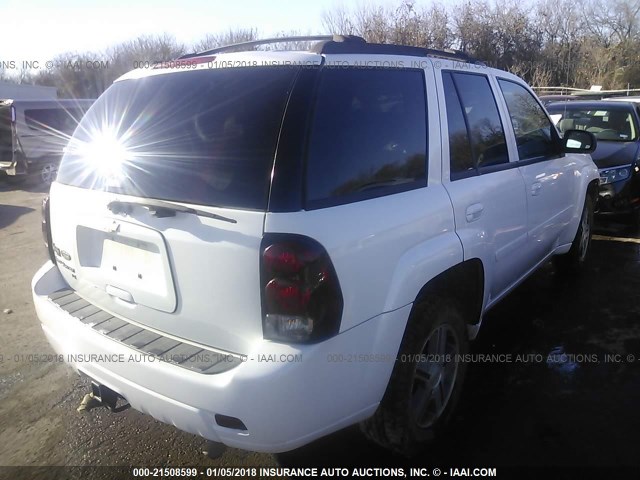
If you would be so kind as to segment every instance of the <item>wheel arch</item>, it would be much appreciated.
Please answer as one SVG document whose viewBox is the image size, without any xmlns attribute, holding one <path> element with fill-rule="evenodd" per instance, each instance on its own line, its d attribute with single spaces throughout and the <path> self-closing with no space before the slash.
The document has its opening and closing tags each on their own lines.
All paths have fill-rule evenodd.
<svg viewBox="0 0 640 480">
<path fill-rule="evenodd" d="M 598 198 L 599 186 L 599 174 L 597 168 L 589 158 L 589 163 L 584 163 L 581 168 L 576 169 L 576 175 L 578 178 L 579 187 L 575 195 L 576 197 L 572 217 L 560 237 L 559 245 L 566 247 L 556 253 L 565 253 L 577 233 L 581 216 L 587 198 L 592 198 L 594 209 Z"/>
<path fill-rule="evenodd" d="M 481 320 L 484 297 L 485 281 L 484 268 L 482 262 L 479 258 L 473 258 L 453 266 L 430 280 L 421 288 L 414 302 L 414 307 L 430 295 L 436 295 L 450 298 L 460 305 L 468 325 L 479 325 Z"/>
</svg>

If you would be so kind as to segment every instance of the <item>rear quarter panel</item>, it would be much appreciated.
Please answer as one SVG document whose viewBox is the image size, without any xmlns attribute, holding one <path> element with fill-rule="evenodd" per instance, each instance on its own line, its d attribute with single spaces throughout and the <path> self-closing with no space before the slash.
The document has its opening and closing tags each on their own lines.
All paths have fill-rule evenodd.
<svg viewBox="0 0 640 480">
<path fill-rule="evenodd" d="M 290 213 L 266 213 L 265 232 L 296 233 L 314 238 L 324 246 L 333 262 L 341 286 L 344 302 L 341 330 L 342 332 L 378 315 L 398 309 L 413 302 L 421 289 L 427 282 L 445 270 L 461 262 L 463 258 L 462 248 L 455 230 L 452 205 L 441 181 L 442 172 L 441 167 L 442 151 L 440 137 L 441 120 L 431 59 L 421 58 L 413 62 L 405 57 L 372 56 L 371 60 L 385 61 L 390 64 L 424 68 L 426 86 L 428 130 L 428 179 L 426 187 L 410 191 L 328 208 Z M 344 65 L 361 60 L 356 55 L 334 55 L 326 59 Z"/>
<path fill-rule="evenodd" d="M 411 191 L 365 201 L 318 210 L 292 213 L 268 213 L 266 217 L 265 232 L 295 233 L 309 236 L 322 244 L 333 262 L 342 290 L 344 301 L 341 332 L 383 313 L 394 310 L 413 302 L 423 285 L 444 270 L 462 261 L 462 248 L 454 229 L 452 207 L 447 194 L 441 184 Z"/>
</svg>

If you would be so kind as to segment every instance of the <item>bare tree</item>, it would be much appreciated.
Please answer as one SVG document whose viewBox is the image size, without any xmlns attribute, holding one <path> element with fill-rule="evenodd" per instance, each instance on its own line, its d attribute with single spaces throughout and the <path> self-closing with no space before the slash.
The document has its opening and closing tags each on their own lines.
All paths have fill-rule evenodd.
<svg viewBox="0 0 640 480">
<path fill-rule="evenodd" d="M 3 67 L 1 70 L 0 68 L 0 81 L 12 83 L 17 83 L 17 79 L 14 76 L 7 73 Z"/>
<path fill-rule="evenodd" d="M 254 28 L 248 28 L 244 29 L 231 29 L 225 32 L 216 34 L 208 34 L 201 40 L 194 45 L 190 50 L 195 53 L 223 46 L 256 40 L 258 39 L 258 31 Z"/>
<path fill-rule="evenodd" d="M 442 4 L 435 3 L 422 10 L 421 16 L 426 37 L 425 46 L 437 49 L 450 49 L 454 47 L 455 37 L 452 28 L 452 24 L 450 14 Z"/>
<path fill-rule="evenodd" d="M 611 88 L 640 84 L 640 0 L 536 0 L 532 3 L 515 0 L 464 0 L 449 6 L 421 3 L 417 0 L 400 0 L 395 7 L 367 4 L 351 10 L 340 7 L 323 13 L 324 30 L 359 35 L 372 42 L 407 44 L 441 49 L 455 48 L 471 54 L 494 66 L 518 72 L 527 79 L 540 85 L 547 84 L 585 87 L 596 81 Z"/>
<path fill-rule="evenodd" d="M 324 32 L 361 36 L 370 42 L 403 44 L 440 49 L 456 48 L 474 55 L 489 64 L 518 73 L 535 86 L 564 86 L 585 88 L 597 83 L 607 88 L 640 87 L 640 0 L 533 0 L 529 3 L 518 0 L 460 0 L 454 4 L 432 3 L 427 0 L 398 0 L 396 4 L 363 3 L 353 8 L 337 7 L 322 13 L 322 27 Z M 8 76 L 11 81 L 56 86 L 63 96 L 90 97 L 99 95 L 115 78 L 134 68 L 149 68 L 154 62 L 174 59 L 185 53 L 197 52 L 221 46 L 258 39 L 258 29 L 249 26 L 211 34 L 192 45 L 186 46 L 179 43 L 171 35 L 144 36 L 114 46 L 103 52 L 65 53 L 56 58 L 52 70 L 36 72 L 26 71 Z M 286 49 L 307 49 L 312 45 L 308 42 L 286 43 Z M 261 50 L 277 50 L 285 47 L 284 42 L 256 47 Z M 298 35 L 296 31 L 282 31 L 271 35 L 284 36 Z M 105 68 L 87 68 L 96 63 Z"/>
<path fill-rule="evenodd" d="M 324 31 L 331 34 L 355 35 L 356 33 L 351 17 L 351 13 L 343 7 L 337 7 L 332 10 L 324 11 L 321 18 Z"/>
<path fill-rule="evenodd" d="M 166 34 L 152 36 L 150 35 L 141 36 L 132 40 L 118 44 L 108 49 L 103 56 L 109 61 L 112 66 L 114 75 L 118 76 L 126 72 L 135 68 L 147 68 L 148 65 L 164 61 L 173 60 L 186 53 L 187 49 L 183 44 L 178 43 L 173 36 Z"/>
</svg>

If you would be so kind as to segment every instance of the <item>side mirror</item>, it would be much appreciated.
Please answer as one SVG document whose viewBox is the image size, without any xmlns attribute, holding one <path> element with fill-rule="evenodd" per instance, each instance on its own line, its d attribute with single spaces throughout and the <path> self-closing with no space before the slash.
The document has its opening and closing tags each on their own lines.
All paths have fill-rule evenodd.
<svg viewBox="0 0 640 480">
<path fill-rule="evenodd" d="M 564 132 L 563 141 L 563 150 L 567 153 L 592 153 L 595 149 L 597 145 L 596 137 L 590 132 L 583 130 L 568 130 Z"/>
</svg>

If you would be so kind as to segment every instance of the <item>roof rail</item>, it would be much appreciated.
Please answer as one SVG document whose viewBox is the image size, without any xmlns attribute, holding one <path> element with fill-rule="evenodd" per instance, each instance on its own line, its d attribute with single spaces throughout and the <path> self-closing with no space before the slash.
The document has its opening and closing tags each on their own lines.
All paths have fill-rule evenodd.
<svg viewBox="0 0 640 480">
<path fill-rule="evenodd" d="M 454 59 L 459 60 L 470 63 L 480 65 L 486 65 L 483 61 L 471 56 L 464 52 L 457 50 L 449 49 L 445 50 L 425 49 L 426 55 L 446 59 Z"/>
<path fill-rule="evenodd" d="M 469 63 L 484 65 L 484 63 L 463 52 L 455 50 L 438 50 L 420 47 L 386 44 L 367 43 L 362 37 L 351 35 L 317 35 L 315 36 L 299 36 L 279 37 L 245 42 L 223 46 L 200 52 L 182 55 L 179 59 L 184 59 L 210 55 L 234 50 L 243 51 L 256 46 L 268 44 L 297 42 L 304 41 L 318 41 L 311 49 L 314 53 L 323 54 L 377 54 L 419 56 L 426 56 L 463 61 Z"/>
<path fill-rule="evenodd" d="M 362 37 L 347 35 L 316 35 L 314 36 L 299 36 L 277 37 L 258 40 L 250 41 L 227 45 L 200 52 L 182 55 L 179 59 L 184 59 L 215 54 L 233 50 L 247 50 L 255 46 L 279 43 L 286 43 L 308 41 L 337 42 L 335 43 L 348 42 L 367 43 Z"/>
<path fill-rule="evenodd" d="M 378 54 L 416 56 L 426 56 L 457 60 L 465 62 L 484 65 L 484 63 L 469 55 L 463 52 L 455 50 L 438 50 L 421 47 L 389 44 L 380 44 L 361 42 L 348 42 L 340 43 L 328 41 L 320 45 L 314 46 L 313 51 L 317 53 L 327 54 L 331 53 L 336 54 Z"/>
</svg>

